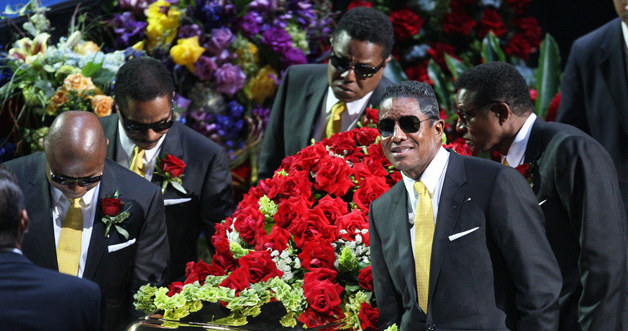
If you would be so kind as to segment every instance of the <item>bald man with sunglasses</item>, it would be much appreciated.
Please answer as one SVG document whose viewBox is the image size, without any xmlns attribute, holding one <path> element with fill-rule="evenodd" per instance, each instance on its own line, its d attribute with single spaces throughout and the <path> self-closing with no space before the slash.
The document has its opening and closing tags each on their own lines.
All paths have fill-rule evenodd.
<svg viewBox="0 0 628 331">
<path fill-rule="evenodd" d="M 59 115 L 52 124 L 44 143 L 45 153 L 36 153 L 4 163 L 15 173 L 24 194 L 25 206 L 30 218 L 30 227 L 23 240 L 22 251 L 36 265 L 96 282 L 100 287 L 104 312 L 104 330 L 121 330 L 142 314 L 134 310 L 133 295 L 143 283 L 163 284 L 166 275 L 169 252 L 162 198 L 158 188 L 110 160 L 106 160 L 107 140 L 96 114 L 82 111 L 68 111 Z"/>
</svg>

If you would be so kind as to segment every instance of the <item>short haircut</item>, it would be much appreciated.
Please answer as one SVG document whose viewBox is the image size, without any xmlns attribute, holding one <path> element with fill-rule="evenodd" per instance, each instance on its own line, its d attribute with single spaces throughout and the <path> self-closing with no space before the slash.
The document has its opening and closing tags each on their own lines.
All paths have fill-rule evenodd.
<svg viewBox="0 0 628 331">
<path fill-rule="evenodd" d="M 507 103 L 515 114 L 520 116 L 533 111 L 534 107 L 531 100 L 529 92 L 529 88 L 524 78 L 515 67 L 509 64 L 501 62 L 490 62 L 473 67 L 467 70 L 461 74 L 455 84 L 456 90 L 465 89 L 475 93 L 475 100 L 472 102 L 477 106 L 482 106 L 497 101 L 502 101 Z"/>
<path fill-rule="evenodd" d="M 174 86 L 172 76 L 168 69 L 159 61 L 153 58 L 147 57 L 138 57 L 127 61 L 118 71 L 114 85 L 114 97 L 117 105 L 122 111 L 126 111 L 129 100 L 142 101 L 149 101 L 155 98 L 166 95 L 170 98 L 174 90 Z"/>
<path fill-rule="evenodd" d="M 352 39 L 369 42 L 382 46 L 382 56 L 384 59 L 388 58 L 392 50 L 394 42 L 394 34 L 392 24 L 389 17 L 375 9 L 367 7 L 357 7 L 348 11 L 342 16 L 337 25 L 333 35 L 335 39 L 341 31 L 345 31 Z"/>
<path fill-rule="evenodd" d="M 403 81 L 386 87 L 380 105 L 386 100 L 390 98 L 401 98 L 405 97 L 417 99 L 421 112 L 429 118 L 431 123 L 435 120 L 440 119 L 440 109 L 436 95 L 431 86 L 423 82 L 411 81 Z"/>
<path fill-rule="evenodd" d="M 24 206 L 23 193 L 17 184 L 17 180 L 15 176 L 11 171 L 4 167 L 0 166 L 0 247 L 14 247 L 18 240 L 21 215 Z"/>
</svg>

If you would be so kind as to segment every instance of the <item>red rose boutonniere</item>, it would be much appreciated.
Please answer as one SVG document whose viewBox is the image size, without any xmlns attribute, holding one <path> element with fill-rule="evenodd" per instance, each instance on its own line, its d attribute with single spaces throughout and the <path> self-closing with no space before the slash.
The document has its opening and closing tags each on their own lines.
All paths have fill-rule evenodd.
<svg viewBox="0 0 628 331">
<path fill-rule="evenodd" d="M 162 194 L 164 193 L 166 188 L 168 184 L 171 184 L 175 189 L 184 194 L 188 193 L 182 185 L 183 172 L 186 165 L 184 161 L 172 155 L 168 154 L 163 158 L 158 158 L 155 172 L 163 178 L 162 189 Z"/>
<path fill-rule="evenodd" d="M 360 120 L 358 122 L 356 126 L 360 128 L 365 127 L 377 128 L 378 118 L 378 109 L 369 107 L 368 106 L 365 110 L 364 114 Z"/>
<path fill-rule="evenodd" d="M 514 168 L 520 173 L 524 176 L 530 185 L 531 186 L 533 186 L 533 180 L 532 167 L 531 163 L 524 163 Z"/>
<path fill-rule="evenodd" d="M 127 231 L 123 227 L 119 225 L 127 219 L 130 215 L 130 211 L 122 211 L 125 204 L 118 197 L 120 193 L 116 190 L 113 197 L 108 197 L 101 200 L 101 209 L 104 216 L 101 220 L 106 225 L 105 233 L 105 237 L 108 237 L 112 226 L 115 227 L 116 231 L 126 239 L 128 239 L 129 235 Z"/>
</svg>

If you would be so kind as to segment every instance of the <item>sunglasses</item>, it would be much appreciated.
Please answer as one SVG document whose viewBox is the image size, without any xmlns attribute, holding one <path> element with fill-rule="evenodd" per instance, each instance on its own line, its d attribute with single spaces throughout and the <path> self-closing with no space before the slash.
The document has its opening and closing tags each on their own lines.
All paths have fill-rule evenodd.
<svg viewBox="0 0 628 331">
<path fill-rule="evenodd" d="M 348 59 L 335 55 L 332 47 L 331 49 L 330 62 L 335 68 L 341 72 L 345 72 L 352 68 L 353 68 L 355 75 L 360 79 L 370 78 L 380 70 L 385 63 L 385 59 L 378 67 L 372 67 L 362 64 L 352 64 Z"/>
<path fill-rule="evenodd" d="M 119 114 L 122 120 L 123 126 L 127 132 L 132 133 L 144 132 L 150 129 L 156 132 L 160 133 L 171 128 L 174 123 L 174 119 L 173 115 L 174 109 L 174 104 L 170 110 L 169 120 L 165 120 L 155 123 L 148 124 L 135 122 L 127 119 L 123 113 L 117 108 Z"/>
<path fill-rule="evenodd" d="M 90 177 L 69 177 L 62 175 L 55 175 L 50 169 L 49 173 L 52 181 L 58 184 L 63 185 L 71 185 L 76 183 L 78 186 L 85 187 L 93 184 L 99 182 L 102 178 L 102 174 L 98 176 Z"/>
<path fill-rule="evenodd" d="M 475 116 L 476 111 L 485 107 L 490 106 L 497 103 L 504 103 L 508 104 L 507 102 L 503 101 L 492 101 L 488 103 L 468 110 L 457 108 L 455 110 L 460 120 L 463 125 L 468 125 L 470 120 Z"/>
<path fill-rule="evenodd" d="M 394 131 L 396 123 L 397 122 L 404 133 L 408 134 L 417 132 L 420 128 L 421 122 L 429 120 L 429 118 L 421 120 L 416 116 L 403 116 L 396 120 L 389 118 L 384 119 L 380 119 L 377 125 L 378 130 L 382 137 L 387 137 L 392 135 Z"/>
</svg>

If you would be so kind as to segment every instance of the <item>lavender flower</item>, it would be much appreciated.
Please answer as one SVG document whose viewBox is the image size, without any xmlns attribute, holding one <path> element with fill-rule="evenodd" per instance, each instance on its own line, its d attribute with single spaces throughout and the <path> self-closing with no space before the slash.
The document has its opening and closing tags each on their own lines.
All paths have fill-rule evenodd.
<svg viewBox="0 0 628 331">
<path fill-rule="evenodd" d="M 284 62 L 285 67 L 287 67 L 294 64 L 303 64 L 307 63 L 306 56 L 305 58 L 305 53 L 301 50 L 296 48 L 290 47 L 283 53 L 284 59 L 283 64 Z"/>
<path fill-rule="evenodd" d="M 220 29 L 213 29 L 211 34 L 212 34 L 211 40 L 206 45 L 207 50 L 214 55 L 218 55 L 224 50 L 228 48 L 235 39 L 235 37 L 229 28 L 222 28 Z"/>
<path fill-rule="evenodd" d="M 239 21 L 238 24 L 239 29 L 247 36 L 250 37 L 258 33 L 259 33 L 259 27 L 258 20 L 261 21 L 261 17 L 255 12 L 250 12 L 242 17 Z"/>
<path fill-rule="evenodd" d="M 210 80 L 214 72 L 217 68 L 216 64 L 212 58 L 205 56 L 201 56 L 197 61 L 194 66 L 194 74 L 202 80 Z"/>
<path fill-rule="evenodd" d="M 113 26 L 114 30 L 114 33 L 118 35 L 116 40 L 125 47 L 130 45 L 130 42 L 133 37 L 137 37 L 137 39 L 144 39 L 144 32 L 146 28 L 147 24 L 146 22 L 139 22 L 135 20 L 131 12 L 125 12 L 121 14 L 115 14 L 113 19 L 109 20 L 109 24 Z"/>
<path fill-rule="evenodd" d="M 272 27 L 262 33 L 262 43 L 270 46 L 272 50 L 278 53 L 282 54 L 286 52 L 291 46 L 291 37 L 283 28 L 279 27 Z"/>
<path fill-rule="evenodd" d="M 255 0 L 251 2 L 248 4 L 250 10 L 256 11 L 261 13 L 265 13 L 269 14 L 277 10 L 278 6 L 277 1 L 275 0 Z"/>
<path fill-rule="evenodd" d="M 230 63 L 225 63 L 219 68 L 215 71 L 214 76 L 215 80 L 216 90 L 225 94 L 231 97 L 239 90 L 243 88 L 246 78 L 246 76 L 240 67 L 241 66 L 235 65 L 235 66 Z"/>
<path fill-rule="evenodd" d="M 266 127 L 270 116 L 270 112 L 271 112 L 269 108 L 266 108 L 260 105 L 256 105 L 254 109 L 252 110 L 252 114 L 261 118 L 264 124 L 264 127 Z"/>
<path fill-rule="evenodd" d="M 151 4 L 157 0 L 120 0 L 119 3 L 120 8 L 125 9 L 129 9 L 136 12 L 141 11 L 147 8 Z"/>
<path fill-rule="evenodd" d="M 203 43 L 202 42 L 203 38 L 202 30 L 197 24 L 193 24 L 191 25 L 186 25 L 182 26 L 179 30 L 178 36 L 181 40 L 182 39 L 188 38 L 196 36 L 199 38 L 199 42 Z"/>
</svg>

